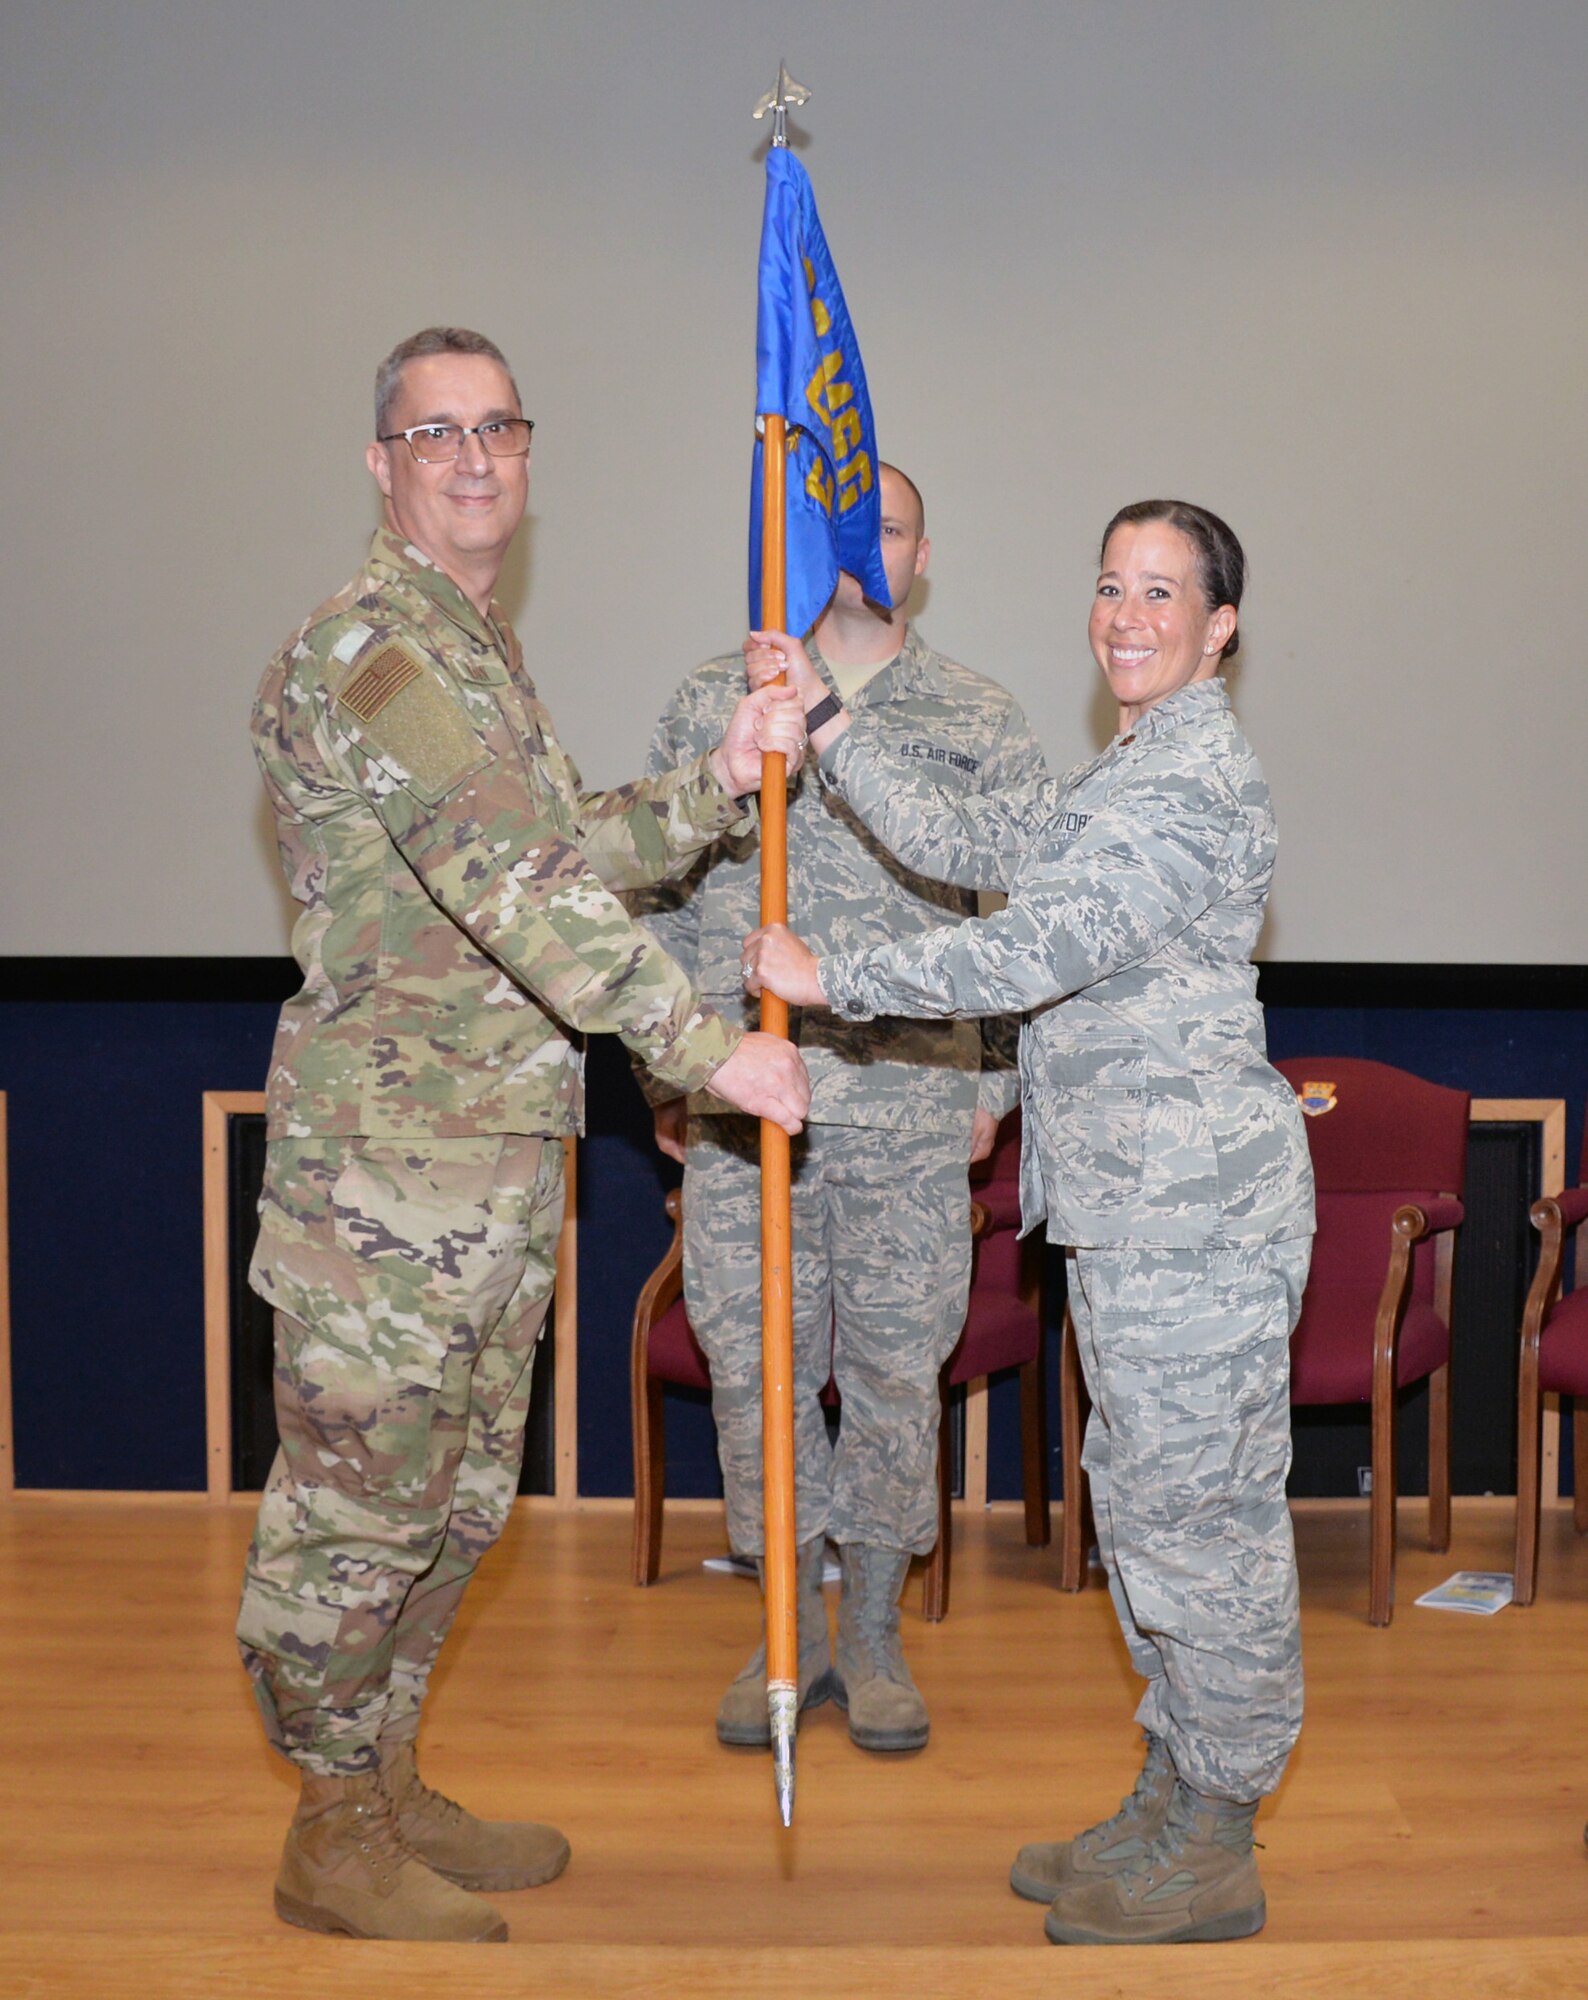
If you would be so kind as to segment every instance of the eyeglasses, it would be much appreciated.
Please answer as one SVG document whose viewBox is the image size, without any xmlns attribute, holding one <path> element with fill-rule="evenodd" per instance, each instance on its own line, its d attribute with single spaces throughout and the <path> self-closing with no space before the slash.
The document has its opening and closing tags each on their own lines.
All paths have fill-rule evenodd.
<svg viewBox="0 0 1588 2000">
<path fill-rule="evenodd" d="M 379 442 L 405 441 L 415 460 L 421 463 L 449 462 L 458 458 L 465 436 L 477 436 L 486 452 L 493 457 L 523 456 L 529 452 L 534 420 L 518 418 L 490 420 L 477 426 L 467 427 L 451 423 L 426 424 L 378 437 Z"/>
</svg>

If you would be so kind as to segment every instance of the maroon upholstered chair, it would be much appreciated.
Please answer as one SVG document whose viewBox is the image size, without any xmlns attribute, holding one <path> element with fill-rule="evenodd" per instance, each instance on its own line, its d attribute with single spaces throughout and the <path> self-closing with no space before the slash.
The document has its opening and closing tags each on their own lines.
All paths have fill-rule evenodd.
<svg viewBox="0 0 1588 2000">
<path fill-rule="evenodd" d="M 969 1170 L 973 1208 L 974 1262 L 965 1328 L 940 1373 L 942 1420 L 939 1456 L 939 1535 L 923 1581 L 923 1616 L 930 1622 L 946 1615 L 952 1556 L 950 1395 L 953 1388 L 1007 1369 L 1018 1369 L 1025 1535 L 1029 1546 L 1047 1546 L 1052 1538 L 1047 1453 L 1042 1237 L 1020 1238 L 1019 1172 L 1022 1123 L 1018 1109 L 1002 1120 L 991 1156 Z"/>
<path fill-rule="evenodd" d="M 682 1195 L 677 1188 L 666 1195 L 664 1207 L 673 1224 L 673 1237 L 662 1260 L 645 1282 L 636 1304 L 631 1345 L 631 1420 L 634 1468 L 633 1582 L 642 1587 L 655 1581 L 659 1570 L 665 1473 L 664 1384 L 710 1390 L 709 1366 L 689 1323 L 682 1299 Z"/>
<path fill-rule="evenodd" d="M 1470 1096 L 1377 1062 L 1339 1057 L 1313 1057 L 1276 1064 L 1302 1101 L 1318 1191 L 1318 1229 L 1301 1317 L 1291 1342 L 1292 1405 L 1371 1404 L 1370 1624 L 1383 1627 L 1392 1619 L 1397 1497 L 1396 1390 L 1429 1379 L 1429 1546 L 1448 1549 L 1450 1534 L 1450 1302 L 1454 1233 L 1462 1221 Z"/>
<path fill-rule="evenodd" d="M 1518 1399 L 1518 1489 L 1513 1601 L 1521 1606 L 1532 1602 L 1536 1593 L 1540 1499 L 1540 1430 L 1543 1393 L 1554 1392 L 1573 1396 L 1574 1523 L 1578 1533 L 1588 1532 L 1588 1287 L 1579 1237 L 1576 1288 L 1562 1297 L 1561 1289 L 1566 1240 L 1588 1216 L 1588 1124 L 1586 1120 L 1579 1184 L 1556 1196 L 1542 1197 L 1531 1206 L 1530 1220 L 1542 1239 L 1538 1266 L 1527 1298 L 1522 1322 Z"/>
<path fill-rule="evenodd" d="M 940 1373 L 943 1412 L 940 1439 L 938 1540 L 924 1570 L 923 1616 L 936 1621 L 946 1614 L 951 1557 L 949 1392 L 956 1385 L 1007 1367 L 1020 1368 L 1026 1539 L 1035 1546 L 1050 1538 L 1041 1331 L 1040 1262 L 1023 1258 L 1018 1240 L 1019 1113 L 1004 1122 L 992 1159 L 973 1171 L 972 1222 L 976 1240 L 970 1301 L 965 1329 Z M 675 1235 L 664 1258 L 642 1289 L 635 1313 L 630 1357 L 635 1497 L 632 1574 L 636 1586 L 654 1583 L 659 1571 L 665 1473 L 664 1384 L 710 1389 L 710 1369 L 687 1318 L 682 1295 L 682 1202 L 677 1190 L 665 1198 Z M 836 1406 L 838 1389 L 830 1377 L 821 1400 Z"/>
</svg>

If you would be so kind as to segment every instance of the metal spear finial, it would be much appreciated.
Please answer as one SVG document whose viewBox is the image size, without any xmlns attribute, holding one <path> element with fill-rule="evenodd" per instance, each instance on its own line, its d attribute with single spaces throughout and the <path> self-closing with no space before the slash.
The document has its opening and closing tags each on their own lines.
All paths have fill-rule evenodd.
<svg viewBox="0 0 1588 2000">
<path fill-rule="evenodd" d="M 787 147 L 786 117 L 789 108 L 802 105 L 809 101 L 811 92 L 789 76 L 785 62 L 780 60 L 779 74 L 775 88 L 760 99 L 752 115 L 757 121 L 770 112 L 773 118 L 771 141 L 772 147 Z"/>
<path fill-rule="evenodd" d="M 796 1687 L 786 1683 L 768 1684 L 769 1720 L 773 1750 L 775 1791 L 782 1824 L 786 1828 L 791 1827 L 794 1799 L 795 1768 L 794 1763 L 794 1741 L 797 1728 L 798 1696 Z"/>
</svg>

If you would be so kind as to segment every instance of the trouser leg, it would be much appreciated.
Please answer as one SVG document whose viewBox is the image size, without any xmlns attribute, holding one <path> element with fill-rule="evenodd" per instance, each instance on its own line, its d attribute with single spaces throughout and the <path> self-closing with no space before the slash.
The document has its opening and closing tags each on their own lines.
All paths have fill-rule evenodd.
<svg viewBox="0 0 1588 2000">
<path fill-rule="evenodd" d="M 861 1543 L 922 1555 L 930 1551 L 937 1537 L 937 1462 L 941 1413 L 939 1372 L 964 1326 L 970 1278 L 970 1199 L 964 1150 L 943 1136 L 834 1126 L 817 1134 L 834 1304 L 834 1371 L 842 1402 L 828 1534 L 840 1544 Z"/>
<path fill-rule="evenodd" d="M 281 1447 L 262 1501 L 245 1582 L 238 1634 L 271 1742 L 313 1776 L 350 1777 L 378 1767 L 378 1737 L 388 1717 L 398 1629 L 409 1596 L 443 1556 L 472 1425 L 476 1363 L 524 1277 L 530 1237 L 523 1199 L 524 1153 L 540 1141 L 500 1139 L 427 1143 L 426 1152 L 353 1140 L 272 1146 L 254 1283 L 277 1307 L 276 1404 Z M 515 1451 L 507 1411 L 497 1446 Z"/>
<path fill-rule="evenodd" d="M 328 1354 L 311 1329 L 283 1314 L 277 1317 L 276 1413 L 281 1442 L 262 1500 L 247 1569 L 238 1636 L 272 1745 L 315 1777 L 353 1777 L 377 1769 L 379 1736 L 386 1717 L 397 1617 L 415 1580 L 432 1568 L 444 1540 L 453 1476 L 466 1425 L 467 1385 L 460 1368 L 435 1389 L 404 1381 L 354 1356 Z"/>
<path fill-rule="evenodd" d="M 1135 1671 L 1148 1683 L 1137 1714 L 1144 1727 L 1162 1737 L 1167 1710 L 1161 1650 L 1136 1626 L 1120 1577 L 1116 1556 L 1111 1501 L 1111 1435 L 1102 1399 L 1099 1362 L 1094 1341 L 1093 1317 L 1076 1273 L 1076 1251 L 1069 1252 L 1068 1302 L 1076 1334 L 1078 1355 L 1091 1406 L 1080 1460 L 1088 1478 L 1099 1555 L 1122 1633 Z"/>
<path fill-rule="evenodd" d="M 549 1142 L 524 1164 L 522 1196 L 529 1215 L 528 1256 L 519 1286 L 481 1348 L 471 1376 L 467 1429 L 454 1477 L 451 1511 L 441 1551 L 431 1568 L 410 1590 L 396 1621 L 390 1678 L 390 1701 L 382 1733 L 385 1742 L 416 1735 L 429 1676 L 475 1569 L 504 1529 L 518 1491 L 536 1355 L 554 1285 L 556 1248 L 563 1215 L 563 1157 L 560 1142 Z"/>
<path fill-rule="evenodd" d="M 689 1318 L 709 1363 L 730 1545 L 743 1554 L 764 1552 L 762 1433 L 761 1206 L 757 1124 L 745 1118 L 712 1117 L 691 1120 L 684 1185 L 684 1284 Z M 826 1534 L 830 1510 L 832 1452 L 819 1399 L 832 1364 L 832 1303 L 824 1218 L 807 1134 L 793 1143 L 791 1200 L 793 1301 L 796 1540 L 802 1547 Z"/>
<path fill-rule="evenodd" d="M 1167 1741 L 1181 1779 L 1209 1800 L 1250 1801 L 1274 1789 L 1299 1729 L 1302 1709 L 1298 1589 L 1285 1483 L 1290 1461 L 1288 1342 L 1298 1313 L 1310 1247 L 1304 1242 L 1202 1251 L 1105 1249 L 1078 1252 L 1075 1275 L 1089 1315 L 1095 1375 L 1093 1427 L 1107 1432 L 1106 1456 L 1088 1437 L 1087 1462 L 1103 1469 L 1115 1595 L 1135 1657 L 1137 1635 L 1159 1655 L 1138 1719 Z"/>
</svg>

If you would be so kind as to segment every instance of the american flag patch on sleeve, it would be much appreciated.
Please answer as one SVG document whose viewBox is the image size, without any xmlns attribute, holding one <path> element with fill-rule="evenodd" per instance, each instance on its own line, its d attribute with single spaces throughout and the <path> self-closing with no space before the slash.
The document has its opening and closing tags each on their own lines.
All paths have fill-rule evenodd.
<svg viewBox="0 0 1588 2000">
<path fill-rule="evenodd" d="M 338 702 L 365 723 L 371 722 L 401 690 L 411 684 L 424 670 L 420 662 L 400 645 L 390 644 L 381 649 L 367 664 L 351 677 L 338 696 Z"/>
</svg>

